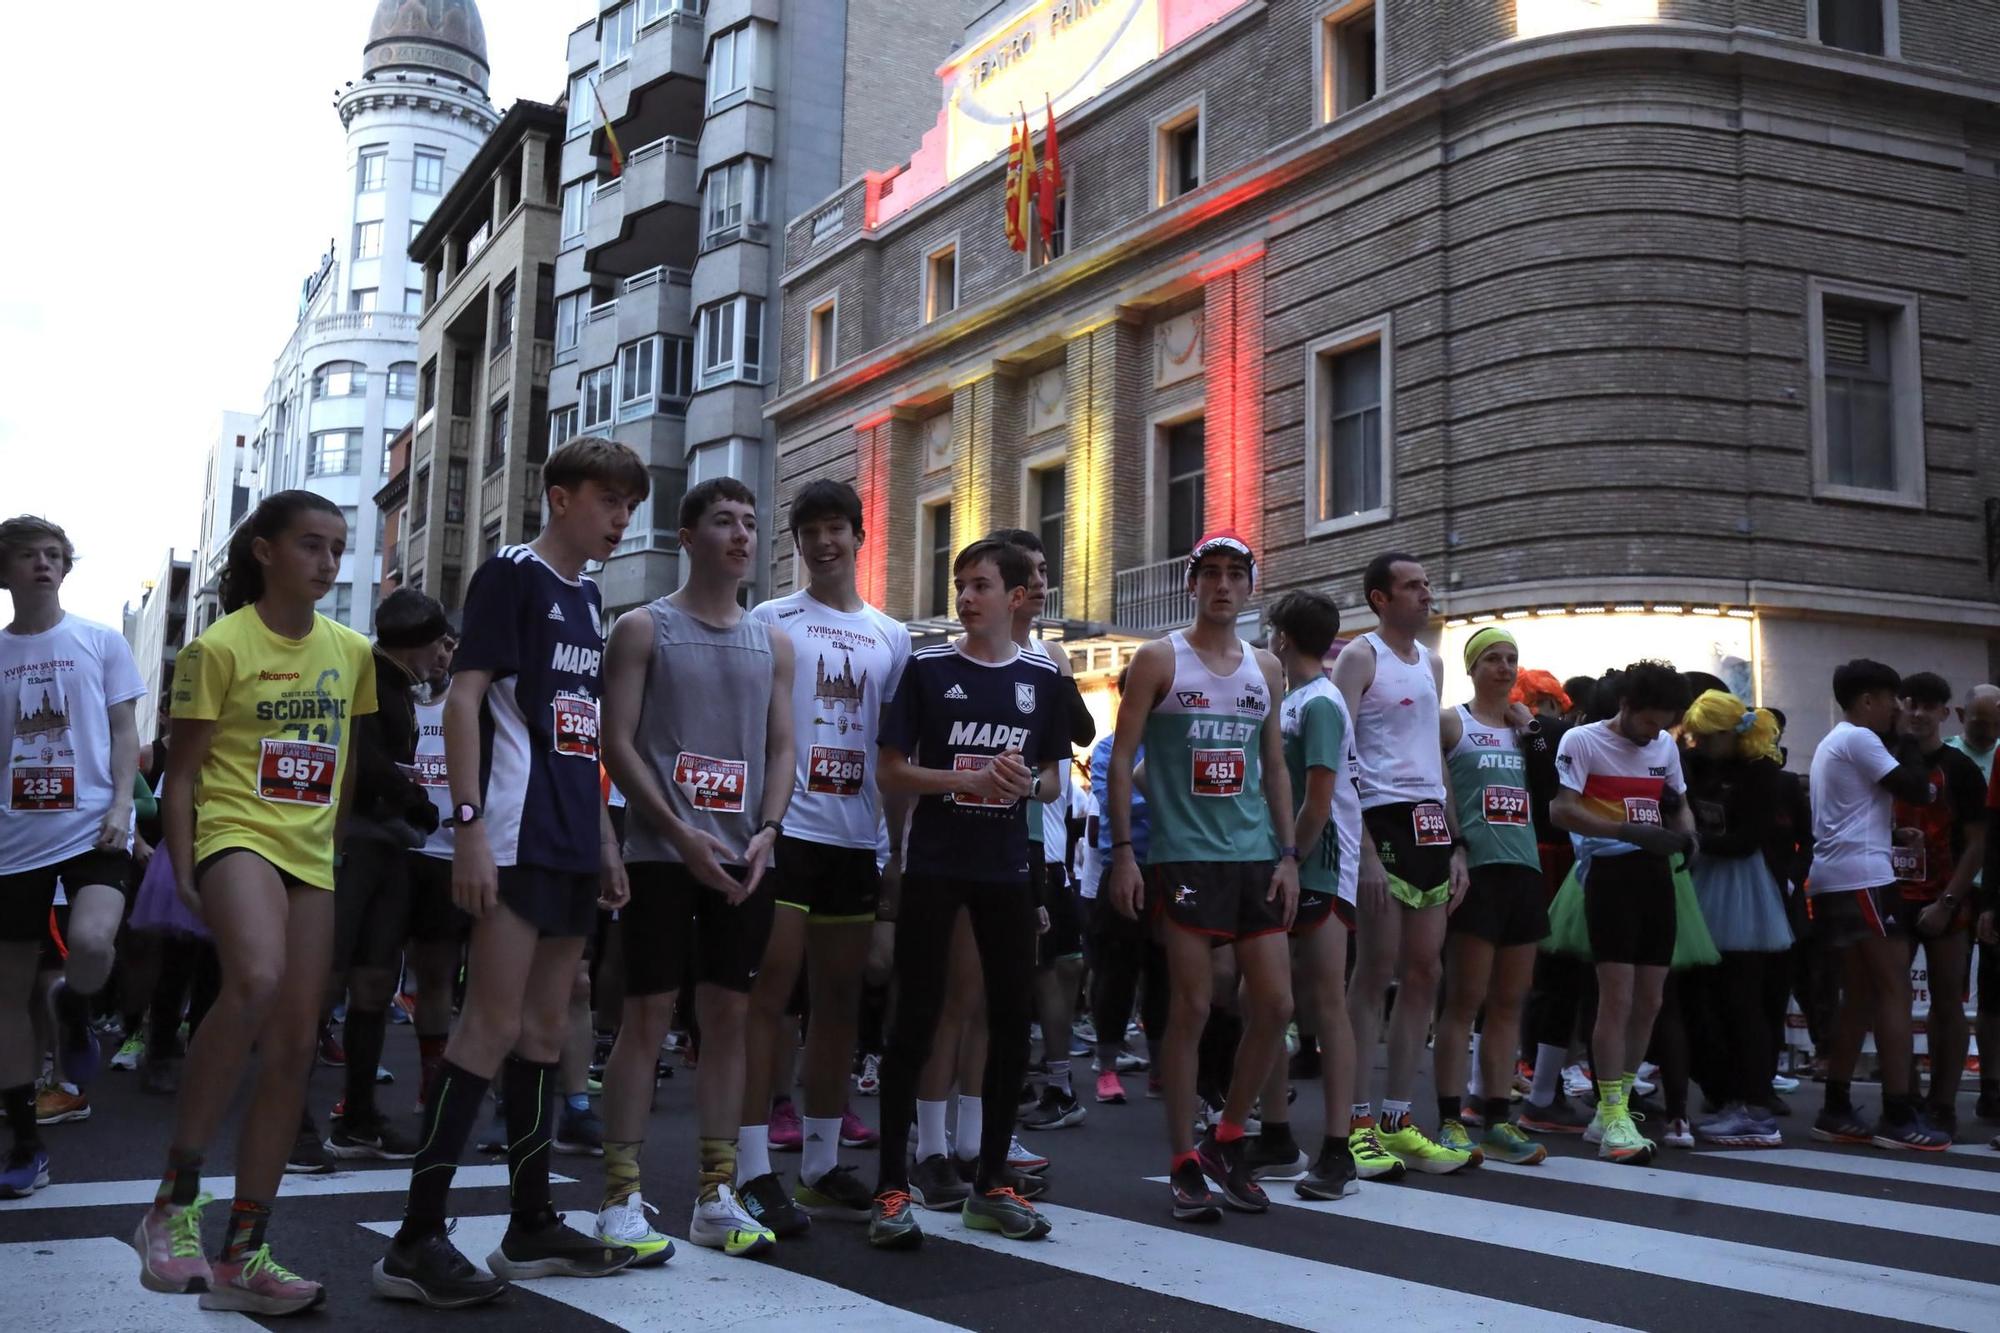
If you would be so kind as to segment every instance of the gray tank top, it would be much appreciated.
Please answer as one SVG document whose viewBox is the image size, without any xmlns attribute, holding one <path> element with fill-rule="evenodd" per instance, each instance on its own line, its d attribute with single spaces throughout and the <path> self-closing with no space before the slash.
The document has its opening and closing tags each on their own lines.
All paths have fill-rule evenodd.
<svg viewBox="0 0 2000 1333">
<path fill-rule="evenodd" d="M 700 622 L 663 597 L 648 605 L 655 633 L 636 741 L 678 818 L 717 837 L 739 857 L 759 824 L 765 780 L 766 739 L 772 688 L 772 662 L 768 626 L 747 614 L 726 630 Z M 629 807 L 625 857 L 632 861 L 681 861 L 664 832 L 650 825 L 637 803 Z"/>
</svg>

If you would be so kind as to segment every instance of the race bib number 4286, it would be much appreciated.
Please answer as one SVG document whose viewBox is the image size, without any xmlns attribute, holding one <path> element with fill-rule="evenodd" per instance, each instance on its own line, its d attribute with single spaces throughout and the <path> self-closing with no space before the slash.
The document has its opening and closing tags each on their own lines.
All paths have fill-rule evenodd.
<svg viewBox="0 0 2000 1333">
<path fill-rule="evenodd" d="M 841 797 L 855 797 L 861 794 L 866 771 L 864 752 L 828 746 L 815 745 L 810 748 L 807 787 L 809 792 L 835 795 Z"/>
<path fill-rule="evenodd" d="M 19 812 L 73 811 L 76 799 L 74 767 L 21 766 L 13 769 L 10 786 L 10 809 Z"/>
<path fill-rule="evenodd" d="M 258 778 L 258 796 L 268 802 L 320 806 L 332 804 L 337 756 L 336 746 L 322 743 L 267 739 L 262 740 Z"/>
</svg>

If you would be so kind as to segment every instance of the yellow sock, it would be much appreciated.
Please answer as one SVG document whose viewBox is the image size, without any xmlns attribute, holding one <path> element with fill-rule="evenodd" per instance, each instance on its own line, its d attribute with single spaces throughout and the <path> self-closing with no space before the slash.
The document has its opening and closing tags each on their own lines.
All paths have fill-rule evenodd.
<svg viewBox="0 0 2000 1333">
<path fill-rule="evenodd" d="M 698 1197 L 704 1200 L 712 1199 L 719 1187 L 733 1183 L 736 1170 L 736 1144 L 733 1139 L 711 1138 L 704 1137 L 699 1139 Z"/>
<path fill-rule="evenodd" d="M 640 1155 L 643 1144 L 638 1141 L 605 1141 L 604 1147 L 605 1198 L 603 1206 L 608 1208 L 619 1204 L 640 1191 Z"/>
</svg>

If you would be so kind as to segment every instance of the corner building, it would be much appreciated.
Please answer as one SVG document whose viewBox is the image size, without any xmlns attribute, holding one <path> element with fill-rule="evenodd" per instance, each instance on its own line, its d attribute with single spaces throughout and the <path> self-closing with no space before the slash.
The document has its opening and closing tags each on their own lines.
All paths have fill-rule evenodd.
<svg viewBox="0 0 2000 1333">
<path fill-rule="evenodd" d="M 1307 585 L 1337 596 L 1350 633 L 1366 627 L 1358 576 L 1372 554 L 1399 547 L 1424 559 L 1439 595 L 1446 658 L 1481 622 L 1510 621 L 1529 665 L 1571 675 L 1660 654 L 1789 713 L 1791 752 L 1804 757 L 1831 721 L 1830 668 L 1860 654 L 1967 683 L 1988 678 L 1996 629 L 1994 451 L 2000 444 L 2000 43 L 1975 4 L 1806 0 L 1039 0 L 997 11 L 940 70 L 945 107 L 904 164 L 865 173 L 789 225 L 775 421 L 779 499 L 819 475 L 854 480 L 866 503 L 865 594 L 912 622 L 950 617 L 950 552 L 995 525 L 1036 527 L 1050 543 L 1063 633 L 1106 675 L 1131 643 L 1187 621 L 1181 559 L 1202 528 L 1234 526 L 1262 552 L 1260 597 Z M 1054 244 L 1008 249 L 1001 202 L 1010 115 L 1025 102 L 1043 156 L 1044 93 L 1055 104 L 1065 185 Z"/>
</svg>

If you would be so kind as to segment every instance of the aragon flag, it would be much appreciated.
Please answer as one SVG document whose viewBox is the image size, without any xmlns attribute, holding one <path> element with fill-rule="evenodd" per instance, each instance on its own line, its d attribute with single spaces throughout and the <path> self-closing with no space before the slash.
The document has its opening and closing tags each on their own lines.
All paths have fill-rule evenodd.
<svg viewBox="0 0 2000 1333">
<path fill-rule="evenodd" d="M 1005 176 L 1005 235 L 1011 249 L 1022 252 L 1026 248 L 1027 220 L 1021 213 L 1022 135 L 1020 125 L 1015 125 L 1012 132 Z"/>
</svg>

